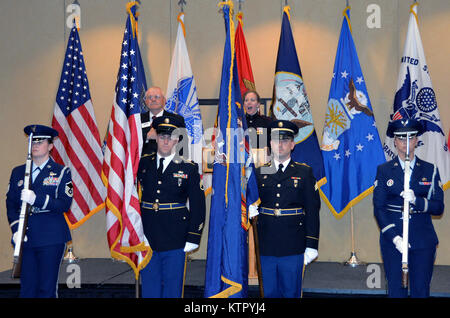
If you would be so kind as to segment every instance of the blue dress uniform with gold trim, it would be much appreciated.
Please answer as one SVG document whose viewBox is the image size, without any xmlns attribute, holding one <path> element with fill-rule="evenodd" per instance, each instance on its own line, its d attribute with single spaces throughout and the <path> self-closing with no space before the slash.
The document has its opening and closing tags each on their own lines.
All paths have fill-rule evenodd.
<svg viewBox="0 0 450 318">
<path fill-rule="evenodd" d="M 35 297 L 56 297 L 59 267 L 65 252 L 65 243 L 71 240 L 70 232 L 63 213 L 69 210 L 72 202 L 73 189 L 70 169 L 58 164 L 50 157 L 46 163 L 41 166 L 41 170 L 30 184 L 30 189 L 35 193 L 36 198 L 29 214 L 26 232 L 26 240 L 23 245 L 23 253 L 21 273 L 21 289 L 20 296 L 28 298 Z M 6 201 L 8 221 L 13 234 L 18 230 L 19 216 L 22 202 L 21 193 L 24 187 L 25 164 L 12 169 Z M 37 126 L 35 137 L 38 138 L 43 126 Z M 33 162 L 31 169 L 32 173 L 36 167 Z"/>
<path fill-rule="evenodd" d="M 304 164 L 295 162 L 291 158 L 284 171 L 280 170 L 275 166 L 274 161 L 270 162 L 256 170 L 259 195 L 261 200 L 257 222 L 264 291 L 264 297 L 276 297 L 297 298 L 301 296 L 301 290 L 303 270 L 303 254 L 306 248 L 318 249 L 319 232 L 320 224 L 319 220 L 320 200 L 312 168 Z"/>
<path fill-rule="evenodd" d="M 408 251 L 409 283 L 411 297 L 429 297 L 433 267 L 438 239 L 432 223 L 431 215 L 441 215 L 444 209 L 443 192 L 440 181 L 439 171 L 435 165 L 422 160 L 416 156 L 411 163 L 412 172 L 410 180 L 410 189 L 413 190 L 416 198 L 415 203 L 411 205 L 408 240 L 410 247 Z M 388 286 L 388 296 L 397 298 L 408 296 L 408 289 L 401 287 L 402 269 L 401 260 L 402 254 L 396 249 L 393 239 L 397 236 L 403 236 L 403 220 L 402 216 L 404 200 L 400 195 L 404 188 L 404 173 L 401 158 L 397 157 L 390 161 L 378 166 L 373 197 L 374 214 L 380 228 L 380 244 Z"/>
<path fill-rule="evenodd" d="M 139 165 L 138 178 L 141 190 L 141 213 L 145 235 L 153 251 L 152 258 L 147 266 L 141 271 L 142 283 L 142 296 L 146 298 L 180 298 L 182 294 L 185 266 L 185 255 L 184 248 L 187 242 L 193 244 L 199 245 L 203 229 L 206 211 L 205 198 L 197 164 L 183 159 L 175 155 L 171 158 L 165 157 L 169 162 L 163 172 L 158 172 L 160 156 L 154 153 L 142 157 Z M 162 132 L 157 126 L 169 116 L 163 116 L 156 119 L 153 124 L 157 127 L 157 134 Z M 171 117 L 170 122 L 176 121 L 177 126 L 182 124 Z M 189 208 L 186 206 L 189 199 Z"/>
</svg>

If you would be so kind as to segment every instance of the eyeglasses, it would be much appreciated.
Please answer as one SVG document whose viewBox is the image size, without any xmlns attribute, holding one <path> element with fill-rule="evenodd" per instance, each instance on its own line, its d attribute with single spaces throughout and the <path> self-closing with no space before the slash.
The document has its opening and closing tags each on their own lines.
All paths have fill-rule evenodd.
<svg viewBox="0 0 450 318">
<path fill-rule="evenodd" d="M 149 96 L 144 96 L 144 100 L 148 100 L 146 99 L 150 100 L 153 99 L 158 100 L 162 98 L 162 96 L 160 95 L 147 95 Z"/>
</svg>

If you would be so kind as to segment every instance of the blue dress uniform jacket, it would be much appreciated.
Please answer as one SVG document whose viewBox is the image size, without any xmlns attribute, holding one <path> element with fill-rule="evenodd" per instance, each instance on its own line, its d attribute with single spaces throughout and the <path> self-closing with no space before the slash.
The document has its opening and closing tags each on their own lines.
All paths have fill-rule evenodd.
<svg viewBox="0 0 450 318">
<path fill-rule="evenodd" d="M 273 163 L 269 163 L 256 170 L 260 198 L 261 202 L 257 222 L 260 250 L 260 254 L 264 256 L 286 256 L 304 253 L 306 247 L 318 249 L 320 200 L 312 168 L 304 164 L 295 162 L 291 160 L 284 172 L 277 173 Z M 271 209 L 303 209 L 301 213 L 293 215 L 282 215 L 278 216 L 264 213 L 264 208 Z"/>
<path fill-rule="evenodd" d="M 416 161 L 412 173 L 410 181 L 410 188 L 414 191 L 416 198 L 415 205 L 411 204 L 412 211 L 409 222 L 409 243 L 412 249 L 420 249 L 434 247 L 438 244 L 438 239 L 432 223 L 431 215 L 441 215 L 444 209 L 443 196 L 443 191 L 440 182 L 440 178 L 438 170 L 436 166 L 420 159 L 416 156 Z M 398 235 L 403 236 L 403 222 L 402 218 L 403 204 L 403 198 L 399 195 L 404 189 L 404 173 L 397 156 L 397 158 L 378 166 L 373 197 L 374 211 L 375 216 L 381 231 L 380 240 L 380 245 L 393 245 L 392 239 Z"/>
<path fill-rule="evenodd" d="M 141 157 L 138 173 L 138 179 L 141 190 L 141 213 L 145 235 L 152 249 L 156 251 L 165 251 L 184 248 L 186 241 L 199 245 L 204 224 L 206 209 L 204 192 L 199 173 L 197 164 L 179 159 L 174 158 L 164 170 L 160 181 L 158 181 L 157 172 L 156 153 Z M 175 203 L 182 206 L 189 200 L 189 209 L 185 207 L 172 209 L 164 204 Z M 159 206 L 159 209 L 152 208 L 156 202 Z"/>
<path fill-rule="evenodd" d="M 30 182 L 30 188 L 37 195 L 28 218 L 28 224 L 26 230 L 27 241 L 24 244 L 24 248 L 29 247 L 38 247 L 57 244 L 63 244 L 71 240 L 70 232 L 63 213 L 69 210 L 72 202 L 73 189 L 70 169 L 54 162 L 50 157 L 44 168 L 35 179 L 33 183 Z M 23 189 L 25 170 L 25 164 L 12 169 L 6 201 L 8 220 L 13 234 L 18 230 L 18 221 L 22 202 L 20 198 Z"/>
</svg>

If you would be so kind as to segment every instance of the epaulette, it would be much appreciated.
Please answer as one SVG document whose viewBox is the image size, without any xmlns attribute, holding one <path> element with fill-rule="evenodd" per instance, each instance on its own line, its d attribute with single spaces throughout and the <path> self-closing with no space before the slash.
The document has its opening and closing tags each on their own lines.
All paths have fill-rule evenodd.
<svg viewBox="0 0 450 318">
<path fill-rule="evenodd" d="M 293 162 L 297 165 L 302 165 L 307 167 L 311 167 L 310 166 L 304 163 L 295 162 L 295 161 Z"/>
<path fill-rule="evenodd" d="M 152 159 L 156 158 L 156 152 L 153 152 L 149 154 L 143 154 L 145 155 L 141 156 L 141 160 L 143 158 L 150 157 L 154 157 L 150 159 Z"/>
<path fill-rule="evenodd" d="M 262 165 L 260 166 L 262 167 L 267 167 L 271 166 L 272 162 L 270 161 Z"/>
<path fill-rule="evenodd" d="M 191 160 L 187 158 L 181 157 L 177 157 L 179 158 L 174 158 L 173 161 L 178 164 L 182 162 L 189 163 L 195 166 L 197 164 Z"/>
</svg>

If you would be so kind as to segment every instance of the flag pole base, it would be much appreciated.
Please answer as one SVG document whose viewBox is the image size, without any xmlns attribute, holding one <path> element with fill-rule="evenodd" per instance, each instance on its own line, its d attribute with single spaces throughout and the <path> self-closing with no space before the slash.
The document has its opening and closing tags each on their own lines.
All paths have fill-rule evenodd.
<svg viewBox="0 0 450 318">
<path fill-rule="evenodd" d="M 71 246 L 69 246 L 66 253 L 64 257 L 64 261 L 68 263 L 74 263 L 78 262 L 79 259 L 77 258 L 73 252 L 73 247 Z"/>
<path fill-rule="evenodd" d="M 361 266 L 365 266 L 368 264 L 364 262 L 359 260 L 357 257 L 355 252 L 352 252 L 351 255 L 351 257 L 342 265 L 346 266 L 355 267 Z"/>
</svg>

